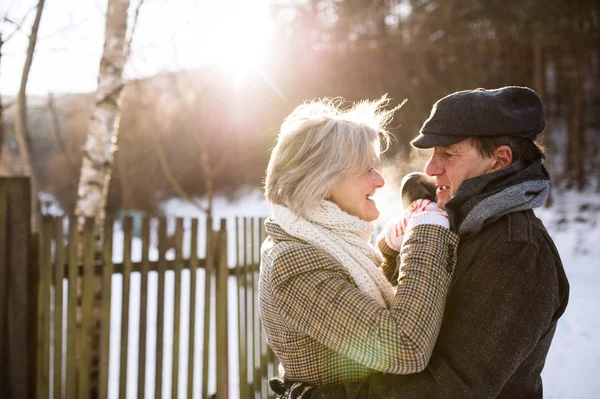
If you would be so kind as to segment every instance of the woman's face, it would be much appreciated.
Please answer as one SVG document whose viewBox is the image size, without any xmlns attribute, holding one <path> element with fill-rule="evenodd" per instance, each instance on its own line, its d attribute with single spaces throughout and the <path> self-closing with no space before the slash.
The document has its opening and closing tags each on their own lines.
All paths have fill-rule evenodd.
<svg viewBox="0 0 600 399">
<path fill-rule="evenodd" d="M 368 222 L 372 222 L 379 217 L 379 212 L 374 201 L 370 198 L 376 190 L 384 186 L 384 179 L 376 169 L 372 168 L 358 176 L 352 174 L 345 177 L 336 184 L 331 190 L 328 199 L 335 203 L 343 210 L 349 214 Z"/>
</svg>

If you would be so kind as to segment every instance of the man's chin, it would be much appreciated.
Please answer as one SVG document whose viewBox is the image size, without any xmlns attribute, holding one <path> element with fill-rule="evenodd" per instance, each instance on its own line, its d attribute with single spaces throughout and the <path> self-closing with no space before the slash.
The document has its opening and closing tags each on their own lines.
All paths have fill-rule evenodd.
<svg viewBox="0 0 600 399">
<path fill-rule="evenodd" d="M 438 197 L 437 204 L 439 209 L 445 210 L 445 205 L 448 200 L 445 195 L 442 197 Z"/>
</svg>

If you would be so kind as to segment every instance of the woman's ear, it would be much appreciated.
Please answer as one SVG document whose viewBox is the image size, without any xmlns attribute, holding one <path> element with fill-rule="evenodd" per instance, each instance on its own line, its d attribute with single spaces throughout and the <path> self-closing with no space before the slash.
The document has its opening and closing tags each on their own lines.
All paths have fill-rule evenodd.
<svg viewBox="0 0 600 399">
<path fill-rule="evenodd" d="M 328 188 L 325 193 L 324 199 L 327 200 L 329 200 L 331 197 L 331 189 Z"/>
<path fill-rule="evenodd" d="M 494 171 L 498 170 L 511 165 L 513 156 L 512 150 L 509 146 L 505 145 L 501 145 L 495 149 L 493 156 L 494 159 L 493 170 Z"/>
</svg>

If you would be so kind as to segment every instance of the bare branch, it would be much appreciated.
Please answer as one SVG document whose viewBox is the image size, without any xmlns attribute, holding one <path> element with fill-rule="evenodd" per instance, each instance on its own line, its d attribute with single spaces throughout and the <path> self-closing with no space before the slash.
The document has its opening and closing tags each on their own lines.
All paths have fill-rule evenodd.
<svg viewBox="0 0 600 399">
<path fill-rule="evenodd" d="M 33 23 L 22 76 L 20 88 L 17 99 L 18 105 L 16 119 L 16 134 L 19 146 L 19 153 L 24 165 L 26 175 L 30 176 L 32 196 L 31 206 L 32 228 L 33 232 L 37 233 L 38 226 L 37 222 L 38 214 L 38 203 L 37 199 L 38 191 L 38 184 L 33 163 L 31 151 L 31 139 L 29 135 L 27 124 L 27 115 L 26 88 L 30 70 L 32 65 L 38 31 L 45 0 L 39 0 L 35 19 Z"/>
<path fill-rule="evenodd" d="M 3 20 L 15 26 L 15 28 L 2 42 L 2 44 L 8 42 L 11 38 L 15 34 L 21 30 L 21 28 L 26 20 L 30 13 L 37 8 L 37 5 L 34 5 L 27 11 L 21 20 L 21 21 L 17 22 L 13 21 L 7 17 L 5 16 Z"/>
<path fill-rule="evenodd" d="M 132 41 L 134 36 L 134 34 L 137 24 L 140 10 L 144 2 L 144 0 L 140 0 L 140 1 L 137 6 L 135 11 L 134 20 L 133 20 L 131 33 L 126 43 L 125 48 L 125 52 L 124 59 L 127 60 L 130 54 Z"/>
<path fill-rule="evenodd" d="M 167 180 L 171 186 L 179 196 L 206 214 L 208 210 L 201 205 L 187 194 L 181 186 L 173 174 L 168 164 L 166 157 L 162 148 L 158 142 L 158 140 L 156 137 L 151 141 L 153 142 L 158 155 L 158 158 L 164 173 Z"/>
</svg>

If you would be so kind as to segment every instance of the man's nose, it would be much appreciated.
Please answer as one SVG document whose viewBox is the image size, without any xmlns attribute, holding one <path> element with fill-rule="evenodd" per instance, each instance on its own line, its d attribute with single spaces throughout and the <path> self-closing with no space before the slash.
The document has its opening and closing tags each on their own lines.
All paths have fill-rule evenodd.
<svg viewBox="0 0 600 399">
<path fill-rule="evenodd" d="M 440 164 L 436 158 L 435 154 L 431 156 L 425 167 L 425 173 L 430 176 L 435 176 L 440 175 L 443 173 L 443 169 Z"/>
</svg>

